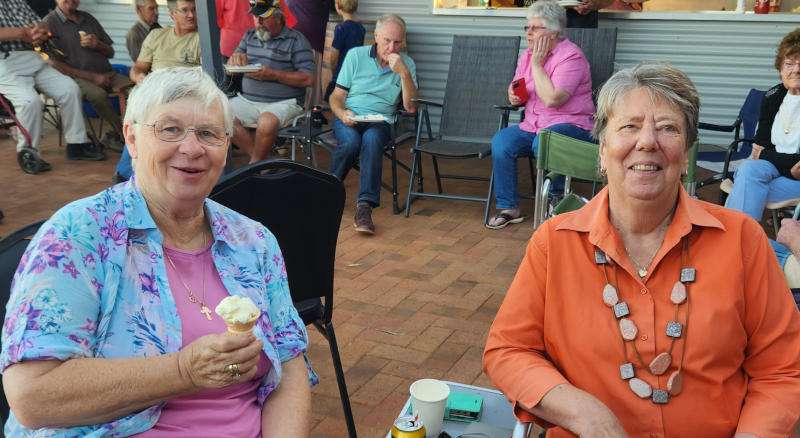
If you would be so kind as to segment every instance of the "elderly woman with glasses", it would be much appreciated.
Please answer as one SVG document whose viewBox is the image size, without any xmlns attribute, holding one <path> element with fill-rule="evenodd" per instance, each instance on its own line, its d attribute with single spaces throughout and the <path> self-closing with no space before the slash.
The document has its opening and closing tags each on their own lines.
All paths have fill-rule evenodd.
<svg viewBox="0 0 800 438">
<path fill-rule="evenodd" d="M 589 64 L 580 48 L 562 35 L 566 22 L 566 11 L 554 0 L 536 1 L 527 11 L 528 24 L 524 27 L 528 48 L 519 57 L 514 79 L 508 89 L 508 96 L 511 104 L 517 106 L 524 105 L 524 120 L 518 125 L 502 129 L 494 137 L 491 144 L 496 206 L 499 211 L 487 224 L 488 228 L 499 229 L 524 220 L 518 205 L 517 192 L 517 157 L 537 155 L 538 151 L 537 133 L 542 129 L 547 129 L 582 140 L 591 141 L 590 131 L 593 121 L 594 105 L 592 99 L 592 82 Z M 527 101 L 522 100 L 527 95 Z"/>
<path fill-rule="evenodd" d="M 698 136 L 699 95 L 686 74 L 668 65 L 650 63 L 619 71 L 600 90 L 594 132 L 599 140 L 600 169 L 609 184 L 581 209 L 552 218 L 537 229 L 488 334 L 483 362 L 486 374 L 514 405 L 516 417 L 550 427 L 547 437 L 648 437 L 760 438 L 789 436 L 800 416 L 800 317 L 761 227 L 741 213 L 691 198 L 680 181 L 688 166 L 688 150 Z"/>
<path fill-rule="evenodd" d="M 774 65 L 779 73 L 781 82 L 767 91 L 761 106 L 758 126 L 750 159 L 743 161 L 738 167 L 734 175 L 734 184 L 724 206 L 742 211 L 758 221 L 762 218 L 764 208 L 768 202 L 779 202 L 800 197 L 800 29 L 796 29 L 785 36 L 778 47 Z"/>
<path fill-rule="evenodd" d="M 310 382 L 316 378 L 304 359 L 308 336 L 290 298 L 285 267 L 276 238 L 261 225 L 207 199 L 225 164 L 233 120 L 227 99 L 211 78 L 197 68 L 166 68 L 151 73 L 130 94 L 123 130 L 136 170 L 134 179 L 63 207 L 43 225 L 30 244 L 15 275 L 2 336 L 3 383 L 12 413 L 5 427 L 5 436 L 176 436 L 299 437 L 309 435 Z M 226 296 L 249 297 L 262 312 L 251 333 L 227 333 L 225 322 L 211 310 Z"/>
</svg>

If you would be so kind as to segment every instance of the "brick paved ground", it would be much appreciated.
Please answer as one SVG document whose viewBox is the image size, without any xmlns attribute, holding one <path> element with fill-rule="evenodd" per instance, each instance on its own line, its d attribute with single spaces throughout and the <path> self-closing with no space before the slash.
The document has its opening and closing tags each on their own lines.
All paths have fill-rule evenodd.
<svg viewBox="0 0 800 438">
<path fill-rule="evenodd" d="M 426 200 L 416 202 L 413 216 L 392 215 L 387 194 L 383 193 L 384 206 L 374 211 L 378 232 L 373 238 L 357 235 L 352 228 L 353 200 L 357 192 L 357 176 L 354 172 L 346 181 L 348 197 L 337 248 L 334 321 L 359 435 L 363 437 L 382 437 L 408 396 L 408 387 L 416 378 L 433 377 L 482 386 L 491 386 L 480 365 L 482 349 L 487 331 L 521 259 L 526 242 L 533 230 L 529 221 L 500 231 L 487 230 L 482 224 L 482 206 L 478 203 Z M 25 224 L 48 216 L 69 201 L 96 193 L 108 185 L 118 155 L 112 153 L 109 162 L 66 162 L 57 146 L 51 131 L 43 145 L 44 157 L 54 165 L 54 171 L 35 176 L 22 173 L 17 166 L 12 141 L 0 139 L 0 207 L 7 217 L 0 227 L 0 235 L 5 235 Z M 322 381 L 313 390 L 313 437 L 345 437 L 346 431 L 327 343 L 317 332 L 310 334 L 310 357 Z M 489 175 L 490 160 L 445 164 L 479 175 Z M 445 185 L 446 190 L 455 188 L 479 194 L 487 189 L 484 183 L 459 182 Z M 526 170 L 520 179 L 523 190 L 531 190 Z M 407 147 L 402 147 L 399 158 L 408 161 Z M 401 173 L 402 194 L 407 184 L 407 174 Z M 530 202 L 522 205 L 529 214 Z M 327 157 L 323 157 L 321 165 L 327 167 Z"/>
</svg>

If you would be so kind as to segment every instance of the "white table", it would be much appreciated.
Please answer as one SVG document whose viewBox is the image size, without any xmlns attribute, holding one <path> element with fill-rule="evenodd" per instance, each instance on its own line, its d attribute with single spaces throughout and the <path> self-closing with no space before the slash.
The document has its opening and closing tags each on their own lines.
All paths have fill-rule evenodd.
<svg viewBox="0 0 800 438">
<path fill-rule="evenodd" d="M 512 408 L 503 394 L 496 390 L 446 381 L 442 382 L 448 385 L 451 391 L 482 396 L 483 400 L 481 412 L 480 423 L 509 430 L 510 437 L 516 423 L 516 419 L 513 414 Z M 445 420 L 443 424 L 443 429 L 454 438 L 463 433 L 468 425 L 472 423 Z M 404 405 L 398 417 L 411 414 L 411 400 L 409 398 Z M 391 438 L 391 432 L 387 432 L 386 438 Z"/>
</svg>

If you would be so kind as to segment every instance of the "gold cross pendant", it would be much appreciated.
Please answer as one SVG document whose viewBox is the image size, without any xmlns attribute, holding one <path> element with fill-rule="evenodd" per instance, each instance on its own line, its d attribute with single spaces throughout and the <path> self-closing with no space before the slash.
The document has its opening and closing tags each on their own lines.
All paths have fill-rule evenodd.
<svg viewBox="0 0 800 438">
<path fill-rule="evenodd" d="M 212 320 L 211 312 L 209 308 L 204 304 L 202 304 L 201 307 L 200 312 L 206 316 L 206 317 L 209 321 Z"/>
</svg>

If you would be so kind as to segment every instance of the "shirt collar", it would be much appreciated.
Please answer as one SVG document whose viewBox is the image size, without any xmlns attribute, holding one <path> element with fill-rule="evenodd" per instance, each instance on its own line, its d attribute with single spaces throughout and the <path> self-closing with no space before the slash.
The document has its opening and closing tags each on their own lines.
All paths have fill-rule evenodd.
<svg viewBox="0 0 800 438">
<path fill-rule="evenodd" d="M 588 232 L 588 239 L 591 244 L 599 248 L 615 260 L 619 261 L 627 258 L 622 255 L 625 250 L 621 238 L 611 223 L 608 213 L 609 204 L 608 187 L 605 187 L 586 205 L 556 225 L 555 230 L 570 230 L 580 232 Z M 690 197 L 681 185 L 679 191 L 678 200 L 673 218 L 667 230 L 662 247 L 654 258 L 652 265 L 655 266 L 659 260 L 685 236 L 691 232 L 693 227 L 717 228 L 724 231 L 726 229 L 722 223 L 702 206 L 701 202 Z"/>
<path fill-rule="evenodd" d="M 61 9 L 57 6 L 55 9 L 56 14 L 62 23 L 67 23 L 68 19 Z M 83 21 L 83 17 L 81 11 L 76 11 L 77 20 L 76 23 L 80 23 Z"/>
<path fill-rule="evenodd" d="M 161 233 L 158 229 L 150 213 L 145 200 L 135 181 L 135 175 L 126 183 L 113 187 L 111 191 L 117 190 L 121 191 L 123 202 L 123 210 L 124 218 L 127 228 L 135 230 L 152 231 L 157 232 L 158 240 L 162 240 Z M 204 207 L 208 221 L 210 225 L 214 241 L 220 241 L 232 248 L 235 238 L 227 225 L 230 219 L 226 217 L 224 207 L 206 198 L 204 202 Z"/>
<path fill-rule="evenodd" d="M 373 44 L 370 48 L 369 55 L 371 57 L 377 61 L 377 44 Z"/>
</svg>

